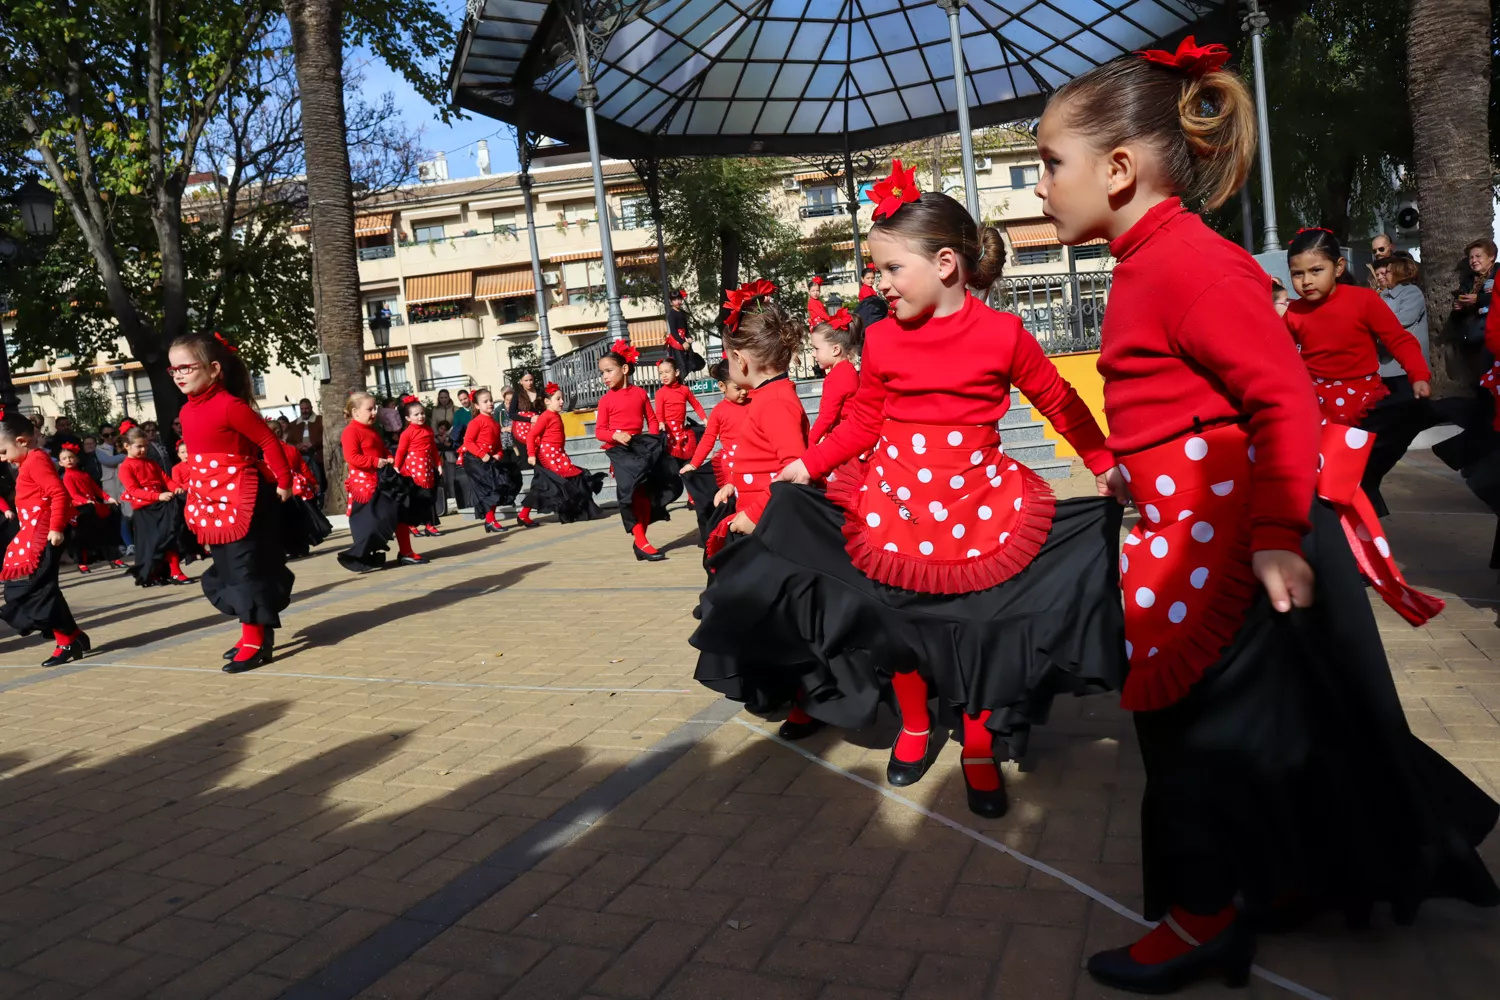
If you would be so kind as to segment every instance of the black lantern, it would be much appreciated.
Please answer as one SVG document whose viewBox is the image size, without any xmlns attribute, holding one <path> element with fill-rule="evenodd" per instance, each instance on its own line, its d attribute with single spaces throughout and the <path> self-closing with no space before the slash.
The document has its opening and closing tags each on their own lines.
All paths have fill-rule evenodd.
<svg viewBox="0 0 1500 1000">
<path fill-rule="evenodd" d="M 124 416 L 129 418 L 129 408 L 128 393 L 130 378 L 123 366 L 117 366 L 108 374 L 118 396 L 120 397 Z"/>
<path fill-rule="evenodd" d="M 386 397 L 391 396 L 391 383 L 387 355 L 390 337 L 391 318 L 387 309 L 382 308 L 378 315 L 369 318 L 368 322 L 375 345 L 381 355 L 382 372 L 384 385 L 383 392 Z"/>
<path fill-rule="evenodd" d="M 49 239 L 53 234 L 55 229 L 55 194 L 33 177 L 26 181 L 13 197 L 20 209 L 23 226 L 29 236 Z"/>
</svg>

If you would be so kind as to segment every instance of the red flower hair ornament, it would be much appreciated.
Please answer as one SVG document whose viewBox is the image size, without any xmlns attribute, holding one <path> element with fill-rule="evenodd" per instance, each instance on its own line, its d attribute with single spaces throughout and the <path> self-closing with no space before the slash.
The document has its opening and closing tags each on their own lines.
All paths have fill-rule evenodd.
<svg viewBox="0 0 1500 1000">
<path fill-rule="evenodd" d="M 213 337 L 230 352 L 237 354 L 239 350 L 234 345 L 228 342 L 221 333 L 214 331 Z"/>
<path fill-rule="evenodd" d="M 777 291 L 777 286 L 768 279 L 759 279 L 742 285 L 737 289 L 726 293 L 725 307 L 728 311 L 724 324 L 727 330 L 737 330 L 744 307 L 758 299 L 772 295 Z"/>
<path fill-rule="evenodd" d="M 59 445 L 61 450 L 76 454 L 80 453 L 81 448 L 77 445 L 70 442 Z"/>
<path fill-rule="evenodd" d="M 556 382 L 547 382 L 544 388 L 545 396 L 549 397 L 561 391 L 561 387 Z"/>
<path fill-rule="evenodd" d="M 637 364 L 639 357 L 639 351 L 622 338 L 612 343 L 608 352 L 617 355 L 628 364 L 633 366 Z"/>
<path fill-rule="evenodd" d="M 818 326 L 826 324 L 837 330 L 847 330 L 853 318 L 847 309 L 841 306 L 836 312 L 830 314 L 822 301 L 814 300 L 809 303 L 809 330 L 815 330 Z"/>
<path fill-rule="evenodd" d="M 892 164 L 892 172 L 888 177 L 874 184 L 870 190 L 869 198 L 876 205 L 871 217 L 876 220 L 888 217 L 901 208 L 905 204 L 917 201 L 922 193 L 915 183 L 915 168 L 903 169 L 902 161 L 895 159 Z"/>
<path fill-rule="evenodd" d="M 1188 36 L 1182 40 L 1176 51 L 1152 50 L 1137 51 L 1135 55 L 1148 62 L 1177 70 L 1193 77 L 1201 77 L 1221 69 L 1232 57 L 1230 50 L 1224 46 L 1216 43 L 1205 46 L 1197 46 L 1194 36 Z"/>
<path fill-rule="evenodd" d="M 420 401 L 418 397 L 410 394 L 406 394 L 401 397 L 401 402 L 403 406 L 418 402 Z"/>
</svg>

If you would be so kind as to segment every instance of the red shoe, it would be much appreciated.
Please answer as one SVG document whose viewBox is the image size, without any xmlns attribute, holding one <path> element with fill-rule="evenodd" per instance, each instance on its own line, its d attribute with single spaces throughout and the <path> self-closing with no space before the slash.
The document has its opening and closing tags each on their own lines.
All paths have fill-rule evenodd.
<svg viewBox="0 0 1500 1000">
<path fill-rule="evenodd" d="M 90 574 L 90 568 L 85 564 L 79 564 L 78 569 L 81 574 Z"/>
<path fill-rule="evenodd" d="M 190 584 L 192 581 L 186 574 L 177 574 L 170 577 L 172 583 L 180 585 Z"/>
<path fill-rule="evenodd" d="M 428 525 L 425 529 L 427 537 L 439 537 L 441 533 L 438 527 L 434 525 Z"/>
<path fill-rule="evenodd" d="M 111 565 L 116 568 L 125 568 L 125 563 L 121 560 L 117 559 L 111 561 Z"/>
</svg>

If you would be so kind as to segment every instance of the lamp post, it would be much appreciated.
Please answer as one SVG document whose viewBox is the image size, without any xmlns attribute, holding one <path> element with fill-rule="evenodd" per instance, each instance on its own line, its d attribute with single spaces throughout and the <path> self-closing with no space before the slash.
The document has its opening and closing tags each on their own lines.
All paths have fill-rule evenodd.
<svg viewBox="0 0 1500 1000">
<path fill-rule="evenodd" d="M 129 377 L 123 365 L 115 367 L 108 375 L 121 401 L 124 418 L 130 418 L 128 398 Z"/>
<path fill-rule="evenodd" d="M 391 319 L 387 311 L 383 308 L 379 314 L 369 319 L 369 325 L 376 348 L 380 351 L 383 378 L 384 382 L 384 394 L 387 399 L 392 395 L 387 353 L 389 346 Z"/>
<path fill-rule="evenodd" d="M 10 198 L 19 207 L 23 229 L 33 240 L 50 240 L 55 230 L 55 194 L 32 176 Z M 19 410 L 19 398 L 16 393 L 9 365 L 9 347 L 0 335 L 0 403 L 9 413 Z M 0 233 L 0 261 L 12 261 L 24 255 L 29 248 L 17 244 Z"/>
<path fill-rule="evenodd" d="M 1259 141 L 1259 152 L 1264 216 L 1263 253 L 1271 253 L 1283 250 L 1278 231 L 1274 178 L 1271 155 L 1267 96 L 1266 92 L 1262 36 L 1269 23 L 1269 16 L 1260 9 L 1258 0 L 1248 0 L 1248 12 L 1241 26 L 1251 37 L 1256 112 Z"/>
<path fill-rule="evenodd" d="M 938 6 L 945 10 L 949 22 L 951 54 L 954 66 L 955 98 L 958 129 L 960 137 L 963 175 L 965 184 L 966 206 L 977 225 L 981 220 L 968 102 L 967 87 L 960 21 L 960 12 L 967 0 L 937 0 Z"/>
</svg>

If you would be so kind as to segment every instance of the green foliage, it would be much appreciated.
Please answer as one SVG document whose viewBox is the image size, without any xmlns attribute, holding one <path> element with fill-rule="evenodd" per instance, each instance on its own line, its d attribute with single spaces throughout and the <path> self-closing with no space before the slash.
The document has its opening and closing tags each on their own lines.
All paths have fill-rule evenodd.
<svg viewBox="0 0 1500 1000">
<path fill-rule="evenodd" d="M 114 394 L 105 381 L 89 371 L 85 370 L 80 373 L 73 386 L 73 400 L 66 403 L 63 411 L 71 417 L 80 436 L 94 432 L 103 425 L 117 422 L 113 414 Z"/>
</svg>

